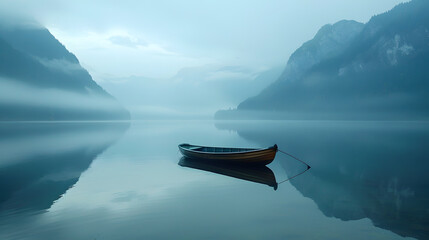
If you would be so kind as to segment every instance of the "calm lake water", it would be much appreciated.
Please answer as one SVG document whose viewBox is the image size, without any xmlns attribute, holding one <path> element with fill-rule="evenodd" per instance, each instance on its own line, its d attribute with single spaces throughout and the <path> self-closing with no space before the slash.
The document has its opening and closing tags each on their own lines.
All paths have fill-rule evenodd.
<svg viewBox="0 0 429 240">
<path fill-rule="evenodd" d="M 217 122 L 209 121 L 144 121 L 123 123 L 0 123 L 0 239 L 177 239 L 429 239 L 429 123 L 416 122 L 248 121 Z M 280 149 L 296 156 L 310 164 L 312 168 L 303 174 L 278 186 L 277 191 L 269 183 L 275 175 L 275 181 L 280 182 L 305 170 L 306 166 L 280 152 L 273 163 L 264 168 L 249 172 L 250 179 L 260 179 L 258 183 L 198 169 L 205 166 L 189 166 L 181 160 L 177 145 L 183 142 L 204 145 L 248 147 L 266 147 L 277 143 Z M 232 174 L 228 169 L 217 169 L 223 174 Z"/>
</svg>

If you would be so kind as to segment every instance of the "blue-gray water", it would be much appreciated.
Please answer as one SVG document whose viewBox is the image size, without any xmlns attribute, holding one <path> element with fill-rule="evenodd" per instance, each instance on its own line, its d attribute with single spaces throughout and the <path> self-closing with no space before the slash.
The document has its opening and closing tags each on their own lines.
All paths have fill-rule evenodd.
<svg viewBox="0 0 429 240">
<path fill-rule="evenodd" d="M 200 121 L 145 121 L 124 123 L 0 123 L 0 239 L 222 239 L 429 239 L 429 122 L 358 122 L 274 121 L 222 122 Z M 176 146 L 184 142 L 203 145 L 249 147 L 264 147 L 277 143 L 281 149 L 290 153 L 309 163 L 312 167 L 308 172 L 280 185 L 276 191 L 270 186 L 178 165 L 181 157 Z M 304 165 L 278 152 L 275 162 L 269 165 L 278 183 L 305 170 Z"/>
</svg>

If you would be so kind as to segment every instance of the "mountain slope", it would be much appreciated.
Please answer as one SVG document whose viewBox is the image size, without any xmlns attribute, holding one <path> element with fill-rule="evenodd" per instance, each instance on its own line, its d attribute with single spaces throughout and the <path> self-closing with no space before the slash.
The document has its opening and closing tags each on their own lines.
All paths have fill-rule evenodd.
<svg viewBox="0 0 429 240">
<path fill-rule="evenodd" d="M 240 104 L 235 112 L 218 112 L 217 117 L 231 117 L 238 115 L 242 112 L 260 110 L 282 113 L 284 118 L 353 119 L 427 119 L 429 115 L 429 98 L 427 92 L 429 85 L 429 70 L 426 66 L 429 61 L 429 13 L 429 1 L 415 0 L 404 4 L 400 4 L 390 11 L 374 17 L 362 27 L 356 27 L 352 34 L 346 32 L 347 28 L 335 28 L 327 34 L 323 27 L 313 40 L 306 43 L 291 56 L 284 74 L 273 84 L 264 90 L 257 96 L 246 100 Z M 324 45 L 319 43 L 321 38 L 331 39 L 331 34 L 336 35 L 349 36 L 341 43 L 336 43 L 337 51 L 331 51 Z M 299 68 L 298 73 L 287 71 L 291 68 Z M 300 55 L 303 60 L 296 62 L 297 55 Z M 340 22 L 332 26 L 345 24 Z"/>
<path fill-rule="evenodd" d="M 114 98 L 95 83 L 87 71 L 81 67 L 77 58 L 70 52 L 44 28 L 24 27 L 2 27 L 0 33 L 0 120 L 85 120 L 108 119 L 129 119 L 129 114 Z"/>
</svg>

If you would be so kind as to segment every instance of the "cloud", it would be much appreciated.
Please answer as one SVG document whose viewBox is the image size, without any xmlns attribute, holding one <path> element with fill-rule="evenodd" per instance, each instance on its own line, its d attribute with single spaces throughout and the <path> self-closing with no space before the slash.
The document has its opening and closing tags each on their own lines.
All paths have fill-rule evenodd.
<svg viewBox="0 0 429 240">
<path fill-rule="evenodd" d="M 263 71 L 248 68 L 241 66 L 225 66 L 214 64 L 207 64 L 207 65 L 195 67 L 190 67 L 181 69 L 173 78 L 176 81 L 185 81 L 189 83 L 199 83 L 207 81 L 220 81 L 243 80 L 252 80 Z"/>
<path fill-rule="evenodd" d="M 156 1 L 146 1 L 124 0 L 120 2 L 96 0 L 91 1 L 79 0 L 72 1 L 60 0 L 42 0 L 38 1 L 18 0 L 0 0 L 0 16 L 7 12 L 12 16 L 24 16 L 37 20 L 53 32 L 55 36 L 83 62 L 92 67 L 98 72 L 115 75 L 141 75 L 155 77 L 171 76 L 178 70 L 185 67 L 196 66 L 213 63 L 231 65 L 243 65 L 254 68 L 263 66 L 272 67 L 285 64 L 291 53 L 305 41 L 312 38 L 314 34 L 322 25 L 344 19 L 354 19 L 364 23 L 373 15 L 387 10 L 403 0 L 374 0 L 350 1 L 330 0 L 322 3 L 318 1 L 248 1 L 244 0 L 230 1 L 209 1 L 187 0 L 177 2 L 164 0 Z M 95 48 L 104 52 L 93 52 Z M 120 28 L 119 32 L 111 31 Z M 299 24 L 295 23 L 299 18 Z"/>
<path fill-rule="evenodd" d="M 65 59 L 47 59 L 39 58 L 35 57 L 35 59 L 39 61 L 40 63 L 49 68 L 59 71 L 66 72 L 64 73 L 69 73 L 77 71 L 84 71 L 84 69 L 79 65 L 81 64 L 77 63 L 71 62 Z"/>
<path fill-rule="evenodd" d="M 55 28 L 49 28 L 50 32 L 73 53 L 77 56 L 82 66 L 88 70 L 97 82 L 105 76 L 110 76 L 114 77 L 136 75 L 163 78 L 173 76 L 181 66 L 190 66 L 198 64 L 201 60 L 187 57 L 161 41 L 156 41 L 146 37 L 143 33 L 128 30 L 124 28 L 115 28 L 103 30 L 80 32 L 70 32 Z"/>
<path fill-rule="evenodd" d="M 128 33 L 125 33 L 125 35 L 115 35 L 111 36 L 109 35 L 113 33 L 105 33 L 107 34 L 101 34 L 101 39 L 104 35 L 110 43 L 123 47 L 132 48 L 135 50 L 139 50 L 143 52 L 147 52 L 155 54 L 171 55 L 175 55 L 177 54 L 173 52 L 168 50 L 159 44 L 155 43 L 149 43 L 146 41 L 138 37 L 133 36 Z"/>
<path fill-rule="evenodd" d="M 118 106 L 118 103 L 113 99 L 98 95 L 92 94 L 85 94 L 69 91 L 51 88 L 49 89 L 44 89 L 35 87 L 22 83 L 18 83 L 10 79 L 0 78 L 0 102 L 2 105 L 19 106 L 29 106 L 64 109 L 93 110 L 104 110 L 108 111 L 112 109 L 112 106 Z"/>
<path fill-rule="evenodd" d="M 258 74 L 256 73 L 242 71 L 240 72 L 236 71 L 220 70 L 219 71 L 215 71 L 208 73 L 208 75 L 206 78 L 207 81 L 222 81 L 227 80 L 225 81 L 232 80 L 241 80 L 245 79 L 250 81 L 251 80 L 255 79 Z"/>
<path fill-rule="evenodd" d="M 135 54 L 144 52 L 149 53 L 173 55 L 177 53 L 175 53 L 162 46 L 162 44 L 150 41 L 144 40 L 141 33 L 132 33 L 125 29 L 111 29 L 104 31 L 89 31 L 78 34 L 65 32 L 60 29 L 54 28 L 50 28 L 51 33 L 61 41 L 64 40 L 66 46 L 75 49 L 93 50 L 100 49 L 107 53 L 117 53 L 115 54 L 131 52 Z"/>
<path fill-rule="evenodd" d="M 109 39 L 109 40 L 111 43 L 123 46 L 134 48 L 136 48 L 140 46 L 147 46 L 147 42 L 141 39 L 135 38 L 129 37 L 131 36 L 124 36 L 119 35 L 115 36 L 111 36 Z"/>
</svg>

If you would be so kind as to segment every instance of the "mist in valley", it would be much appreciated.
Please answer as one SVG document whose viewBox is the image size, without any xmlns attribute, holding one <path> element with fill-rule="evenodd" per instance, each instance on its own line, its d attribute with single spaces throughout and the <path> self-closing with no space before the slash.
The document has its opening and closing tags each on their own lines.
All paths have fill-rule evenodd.
<svg viewBox="0 0 429 240">
<path fill-rule="evenodd" d="M 113 103 L 109 99 L 105 106 L 94 96 L 82 96 L 82 105 L 74 91 L 82 93 L 82 89 L 64 89 L 53 79 L 68 78 L 63 85 L 70 85 L 70 81 L 81 81 L 83 89 L 88 85 L 105 90 L 118 101 L 114 105 L 123 105 L 133 119 L 153 119 L 184 118 L 212 119 L 217 111 L 240 108 L 247 99 L 257 96 L 265 89 L 277 85 L 281 91 L 284 87 L 276 83 L 288 70 L 288 58 L 304 43 L 312 39 L 321 27 L 345 19 L 352 19 L 365 24 L 374 15 L 383 13 L 402 1 L 397 0 L 367 1 L 356 3 L 345 3 L 338 1 L 298 3 L 274 1 L 268 3 L 239 1 L 224 3 L 205 3 L 190 0 L 182 3 L 160 2 L 155 3 L 127 1 L 119 5 L 109 2 L 75 2 L 71 4 L 64 1 L 45 1 L 37 3 L 26 3 L 25 8 L 21 1 L 2 1 L 0 5 L 2 10 L 0 38 L 20 53 L 12 53 L 1 61 L 6 71 L 2 74 L 3 92 L 9 92 L 10 79 L 26 78 L 22 89 L 15 94 L 2 94 L 2 105 L 14 102 L 22 104 L 29 101 L 49 107 L 64 104 L 65 108 L 80 106 L 84 108 L 99 107 L 103 109 Z M 34 102 L 24 85 L 46 81 L 47 74 L 52 81 L 44 87 L 50 88 L 45 92 L 34 92 Z M 269 106 L 276 106 L 286 101 L 298 107 L 303 101 L 298 98 L 288 98 L 289 92 L 284 99 L 280 98 L 270 99 Z M 337 32 L 336 42 L 344 41 L 337 37 L 352 39 L 354 33 Z M 25 52 L 25 59 L 17 63 L 7 59 Z M 315 60 L 302 60 L 298 68 L 309 68 Z M 33 64 L 36 70 L 25 75 L 20 68 Z M 10 74 L 10 64 L 17 70 Z M 271 111 L 270 107 L 264 106 L 262 110 Z M 51 92 L 52 86 L 61 92 Z"/>
</svg>

